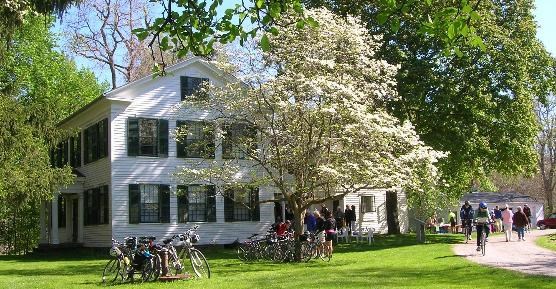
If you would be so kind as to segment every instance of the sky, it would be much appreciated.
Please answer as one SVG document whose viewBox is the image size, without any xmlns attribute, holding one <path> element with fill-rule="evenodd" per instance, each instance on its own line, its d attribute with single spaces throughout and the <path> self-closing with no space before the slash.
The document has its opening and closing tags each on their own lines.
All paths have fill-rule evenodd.
<svg viewBox="0 0 556 289">
<path fill-rule="evenodd" d="M 538 26 L 537 36 L 543 43 L 548 51 L 551 52 L 552 56 L 556 57 L 556 19 L 555 15 L 556 11 L 556 0 L 536 0 L 535 2 L 536 8 L 534 12 L 535 16 Z"/>
<path fill-rule="evenodd" d="M 556 0 L 535 0 L 535 5 L 536 7 L 534 11 L 535 18 L 538 26 L 537 36 L 545 46 L 547 50 L 551 53 L 553 57 L 556 57 Z M 110 76 L 107 70 L 102 71 L 92 63 L 83 59 L 76 58 L 78 65 L 83 67 L 87 67 L 93 70 L 96 74 L 100 81 L 104 81 L 109 82 Z M 224 7 L 220 8 L 223 10 L 229 7 L 228 5 L 232 6 L 235 1 L 225 1 Z"/>
</svg>

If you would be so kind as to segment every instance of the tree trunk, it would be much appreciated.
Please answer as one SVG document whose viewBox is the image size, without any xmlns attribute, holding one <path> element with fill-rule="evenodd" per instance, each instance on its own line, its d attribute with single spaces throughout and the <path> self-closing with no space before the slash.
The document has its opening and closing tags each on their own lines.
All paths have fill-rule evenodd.
<svg viewBox="0 0 556 289">
<path fill-rule="evenodd" d="M 300 236 L 304 233 L 303 230 L 304 210 L 300 209 L 297 205 L 294 211 L 294 232 L 295 248 L 295 252 L 294 257 L 297 262 L 301 261 L 301 247 Z"/>
</svg>

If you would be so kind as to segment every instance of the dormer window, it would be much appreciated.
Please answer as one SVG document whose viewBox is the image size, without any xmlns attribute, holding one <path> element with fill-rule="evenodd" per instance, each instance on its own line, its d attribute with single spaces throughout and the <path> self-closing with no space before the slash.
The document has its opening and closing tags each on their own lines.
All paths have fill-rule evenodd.
<svg viewBox="0 0 556 289">
<path fill-rule="evenodd" d="M 206 82 L 206 83 L 210 82 L 208 78 L 204 78 L 185 76 L 181 76 L 180 78 L 181 94 L 181 100 L 183 101 L 187 96 L 191 96 L 192 95 L 198 90 L 201 85 L 202 84 Z"/>
</svg>

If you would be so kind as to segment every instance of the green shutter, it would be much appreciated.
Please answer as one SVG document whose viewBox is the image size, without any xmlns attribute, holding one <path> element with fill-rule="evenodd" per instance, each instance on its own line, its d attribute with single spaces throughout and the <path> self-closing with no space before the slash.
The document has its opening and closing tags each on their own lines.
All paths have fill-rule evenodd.
<svg viewBox="0 0 556 289">
<path fill-rule="evenodd" d="M 92 158 L 90 159 L 92 162 L 98 160 L 99 158 L 100 139 L 99 138 L 99 123 L 96 124 L 90 127 L 91 131 L 90 135 L 91 139 L 91 144 Z"/>
<path fill-rule="evenodd" d="M 233 190 L 229 189 L 225 192 L 224 197 L 224 208 L 225 222 L 230 222 L 234 221 L 234 194 Z"/>
<path fill-rule="evenodd" d="M 127 143 L 128 147 L 128 156 L 137 156 L 139 151 L 139 126 L 138 119 L 136 118 L 129 118 L 128 121 L 128 135 L 127 139 L 128 139 Z"/>
<path fill-rule="evenodd" d="M 83 197 L 84 207 L 83 205 L 84 210 L 83 214 L 84 220 L 84 225 L 89 225 L 89 219 L 88 212 L 89 214 L 88 206 L 88 202 L 89 192 L 90 191 L 86 190 L 84 191 L 83 192 Z"/>
<path fill-rule="evenodd" d="M 188 221 L 188 187 L 186 186 L 181 185 L 177 187 L 178 193 L 177 192 L 178 210 L 178 223 L 187 223 Z"/>
<path fill-rule="evenodd" d="M 186 156 L 186 149 L 185 140 L 179 141 L 176 140 L 176 147 L 177 157 L 180 158 L 185 158 Z M 186 122 L 184 121 L 178 121 L 180 120 L 176 121 L 176 128 L 178 128 L 186 124 Z"/>
<path fill-rule="evenodd" d="M 170 187 L 167 185 L 159 185 L 159 219 L 160 223 L 170 223 Z"/>
<path fill-rule="evenodd" d="M 100 139 L 99 144 L 101 153 L 101 157 L 107 157 L 108 155 L 108 142 L 109 136 L 108 121 L 107 117 L 101 121 L 102 133 L 102 135 L 100 135 Z"/>
<path fill-rule="evenodd" d="M 210 222 L 216 222 L 216 194 L 215 187 L 214 185 L 210 185 L 208 186 L 207 187 L 207 211 L 206 209 L 207 215 L 207 221 Z"/>
<path fill-rule="evenodd" d="M 92 225 L 96 225 L 101 224 L 100 215 L 101 217 L 100 210 L 101 196 L 101 192 L 100 188 L 94 188 L 93 191 L 93 204 L 92 221 Z"/>
<path fill-rule="evenodd" d="M 129 184 L 129 223 L 132 224 L 136 224 L 140 223 L 140 186 L 137 184 Z"/>
<path fill-rule="evenodd" d="M 110 222 L 109 214 L 110 212 L 110 204 L 109 200 L 110 198 L 109 187 L 110 186 L 106 185 L 104 187 L 103 185 L 104 197 L 104 205 L 103 203 L 104 209 L 104 220 L 101 221 L 103 221 L 102 224 L 109 224 Z"/>
<path fill-rule="evenodd" d="M 168 157 L 168 120 L 160 119 L 158 121 L 158 156 L 161 157 Z"/>
<path fill-rule="evenodd" d="M 251 200 L 251 221 L 260 221 L 260 214 L 259 195 L 259 189 L 254 187 L 251 191 L 250 202 Z"/>
</svg>

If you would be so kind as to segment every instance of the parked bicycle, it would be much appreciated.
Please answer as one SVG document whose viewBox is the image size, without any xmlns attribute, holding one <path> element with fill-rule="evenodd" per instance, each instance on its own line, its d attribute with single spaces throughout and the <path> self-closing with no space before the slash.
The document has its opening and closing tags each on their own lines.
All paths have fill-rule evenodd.
<svg viewBox="0 0 556 289">
<path fill-rule="evenodd" d="M 114 283 L 118 281 L 122 282 L 130 280 L 133 281 L 136 274 L 140 274 L 140 279 L 142 282 L 147 281 L 151 278 L 154 270 L 152 260 L 152 256 L 146 248 L 144 244 L 138 244 L 137 237 L 125 237 L 125 243 L 121 243 L 113 239 L 110 251 L 111 258 L 105 266 L 102 277 L 102 281 L 104 284 L 109 283 Z"/>
<path fill-rule="evenodd" d="M 193 270 L 197 278 L 210 278 L 210 274 L 211 274 L 209 265 L 204 255 L 192 245 L 199 241 L 199 236 L 196 232 L 199 226 L 195 225 L 193 228 L 188 230 L 182 234 L 175 235 L 171 238 L 163 239 L 164 248 L 168 253 L 168 265 L 171 274 L 176 275 L 183 273 L 185 269 L 186 259 L 189 258 Z M 178 252 L 172 243 L 177 240 L 183 243 L 182 249 Z"/>
</svg>

